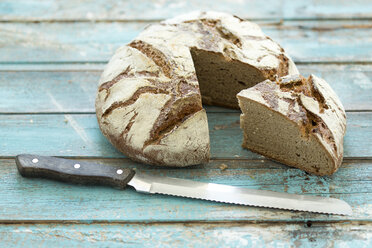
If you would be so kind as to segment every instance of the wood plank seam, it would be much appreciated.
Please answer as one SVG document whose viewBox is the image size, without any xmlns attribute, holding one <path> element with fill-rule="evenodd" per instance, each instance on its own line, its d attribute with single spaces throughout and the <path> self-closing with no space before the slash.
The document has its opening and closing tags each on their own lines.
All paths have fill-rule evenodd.
<svg viewBox="0 0 372 248">
<path fill-rule="evenodd" d="M 83 111 L 65 112 L 63 111 L 59 112 L 55 111 L 31 112 L 1 112 L 0 110 L 0 115 L 50 115 L 63 115 L 67 114 L 71 115 L 90 114 L 96 114 L 95 112 L 91 111 Z M 359 113 L 372 112 L 372 109 L 358 109 L 356 110 L 346 110 L 345 112 L 355 113 Z M 222 110 L 220 111 L 215 111 L 212 113 L 233 113 L 235 112 Z"/>
<path fill-rule="evenodd" d="M 91 220 L 37 220 L 39 219 L 31 220 L 27 219 L 23 220 L 0 220 L 0 225 L 12 225 L 35 224 L 56 224 L 71 225 L 69 224 L 82 225 L 101 224 L 110 225 L 121 224 L 140 225 L 144 224 L 149 225 L 159 225 L 163 224 L 175 225 L 182 224 L 186 223 L 196 225 L 225 224 L 232 223 L 237 225 L 252 224 L 305 224 L 306 227 L 325 224 L 348 224 L 353 223 L 357 225 L 362 225 L 372 223 L 372 220 L 346 219 L 334 220 L 310 219 L 312 220 L 306 219 L 300 220 L 277 220 L 273 219 L 269 220 L 248 220 L 244 221 L 240 220 L 213 221 L 201 221 L 195 220 L 181 221 L 177 220 L 173 221 L 155 221 L 151 220 L 141 221 L 133 221 Z"/>
<path fill-rule="evenodd" d="M 10 65 L 48 65 L 52 63 L 53 64 L 59 65 L 74 64 L 100 64 L 105 65 L 110 61 L 106 60 L 98 60 L 92 61 L 94 60 L 84 61 L 69 61 L 64 61 L 11 61 L 0 61 L 0 72 L 1 70 L 1 66 Z M 355 60 L 355 61 L 340 60 L 334 61 L 330 60 L 324 61 L 314 61 L 298 60 L 294 59 L 295 64 L 298 65 L 371 65 L 372 61 Z M 12 71 L 7 69 L 4 71 Z M 93 70 L 96 71 L 101 71 L 99 70 Z M 42 71 L 44 70 L 39 70 Z"/>
<path fill-rule="evenodd" d="M 78 18 L 73 19 L 69 19 L 37 18 L 27 19 L 17 18 L 7 18 L 3 19 L 0 19 L 0 23 L 116 23 L 114 22 L 121 23 L 155 23 L 163 21 L 165 19 L 127 19 L 121 18 L 111 19 L 107 18 L 103 19 L 95 18 L 88 19 Z M 372 20 L 372 17 L 319 17 L 297 18 L 243 18 L 242 19 L 254 22 L 267 22 L 280 23 L 284 21 L 289 22 L 298 22 L 325 21 L 323 22 L 330 21 L 368 21 Z"/>
</svg>

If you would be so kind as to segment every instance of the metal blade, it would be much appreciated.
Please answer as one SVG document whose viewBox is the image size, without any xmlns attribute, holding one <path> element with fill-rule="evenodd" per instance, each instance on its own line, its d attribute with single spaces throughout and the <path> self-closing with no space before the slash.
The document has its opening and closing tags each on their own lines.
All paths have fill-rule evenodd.
<svg viewBox="0 0 372 248">
<path fill-rule="evenodd" d="M 292 194 L 262 190 L 257 190 L 225 185 L 210 183 L 206 183 L 175 178 L 155 176 L 137 172 L 128 184 L 134 187 L 138 192 L 151 193 L 155 193 L 213 201 L 220 202 L 245 205 L 261 207 L 276 208 L 282 209 L 322 213 L 344 215 L 352 215 L 352 208 L 345 202 L 341 200 L 333 198 L 328 198 L 313 196 Z"/>
</svg>

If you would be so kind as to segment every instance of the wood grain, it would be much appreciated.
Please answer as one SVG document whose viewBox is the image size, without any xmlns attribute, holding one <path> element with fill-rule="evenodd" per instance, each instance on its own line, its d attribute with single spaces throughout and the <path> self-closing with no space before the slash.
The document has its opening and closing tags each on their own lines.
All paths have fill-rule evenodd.
<svg viewBox="0 0 372 248">
<path fill-rule="evenodd" d="M 338 1 L 334 0 L 322 1 L 311 0 L 301 1 L 294 1 L 286 0 L 278 1 L 272 0 L 262 1 L 258 0 L 250 1 L 230 1 L 226 0 L 204 1 L 191 0 L 187 1 L 182 0 L 172 1 L 159 1 L 147 0 L 138 2 L 132 0 L 128 1 L 100 0 L 82 1 L 66 0 L 68 1 L 59 0 L 55 1 L 25 0 L 16 1 L 2 0 L 0 3 L 0 20 L 5 21 L 105 21 L 150 20 L 157 20 L 167 18 L 187 12 L 198 10 L 211 10 L 229 12 L 246 18 L 255 19 L 284 19 L 357 18 L 372 18 L 372 6 L 371 2 L 367 0 L 351 1 Z"/>
<path fill-rule="evenodd" d="M 22 153 L 34 153 L 42 155 L 78 156 L 89 157 L 122 158 L 124 155 L 115 150 L 100 131 L 94 114 L 40 114 L 38 115 L 0 115 L 0 156 L 6 157 L 13 156 Z M 210 130 L 211 154 L 212 158 L 259 159 L 263 157 L 241 147 L 242 137 L 242 132 L 239 126 L 239 113 L 208 113 L 208 121 Z M 347 132 L 344 141 L 344 158 L 372 158 L 372 112 L 349 112 L 347 115 Z"/>
<path fill-rule="evenodd" d="M 370 205 L 372 201 L 372 178 L 372 161 L 345 161 L 339 171 L 330 177 L 320 177 L 307 174 L 303 171 L 265 160 L 250 161 L 246 160 L 215 160 L 208 164 L 181 169 L 174 169 L 154 167 L 135 163 L 127 159 L 85 159 L 80 161 L 91 161 L 97 163 L 102 163 L 119 168 L 135 168 L 139 171 L 144 171 L 148 173 L 230 185 L 283 192 L 318 195 L 343 199 L 353 207 L 353 216 L 341 216 L 279 210 L 234 205 L 161 195 L 140 194 L 129 188 L 123 191 L 107 187 L 93 186 L 80 186 L 43 179 L 22 178 L 18 173 L 13 159 L 0 159 L 0 169 L 0 219 L 0 223 L 41 222 L 45 221 L 58 222 L 72 221 L 82 223 L 89 223 L 93 221 L 108 222 L 155 222 L 230 221 L 286 222 L 290 223 L 309 220 L 314 221 L 336 221 L 355 220 L 372 221 L 372 213 Z M 221 170 L 221 163 L 227 164 L 227 169 Z"/>
<path fill-rule="evenodd" d="M 67 69 L 57 66 L 44 70 L 45 66 L 40 66 L 30 71 L 23 71 L 19 66 L 12 67 L 16 69 L 8 71 L 0 71 L 0 113 L 95 113 L 94 104 L 97 87 L 97 83 L 101 74 L 103 65 L 91 67 L 79 64 L 77 65 L 70 65 Z M 372 110 L 372 65 L 315 65 L 307 64 L 298 66 L 299 70 L 305 75 L 314 74 L 324 78 L 336 92 L 347 111 Z M 218 108 L 207 106 L 208 112 L 240 112 L 224 108 Z"/>
<path fill-rule="evenodd" d="M 102 23 L 73 23 L 0 23 L 0 63 L 44 63 L 57 62 L 61 63 L 72 62 L 107 62 L 117 48 L 131 41 L 148 23 L 120 23 L 116 22 Z M 372 62 L 372 27 L 370 21 L 311 21 L 289 22 L 286 21 L 272 24 L 263 23 L 262 27 L 266 34 L 281 44 L 296 62 L 313 62 L 320 63 L 341 62 Z"/>
<path fill-rule="evenodd" d="M 74 224 L 64 225 L 55 224 L 17 225 L 0 225 L 0 238 L 5 247 L 53 247 L 57 244 L 66 247 L 164 247 L 249 247 L 323 247 L 329 246 L 350 248 L 359 247 L 368 247 L 372 245 L 372 225 L 368 223 L 351 222 L 349 223 L 312 223 L 309 227 L 302 223 L 295 224 L 265 223 L 254 224 L 248 223 L 185 223 L 133 224 L 104 224 L 78 225 Z"/>
</svg>

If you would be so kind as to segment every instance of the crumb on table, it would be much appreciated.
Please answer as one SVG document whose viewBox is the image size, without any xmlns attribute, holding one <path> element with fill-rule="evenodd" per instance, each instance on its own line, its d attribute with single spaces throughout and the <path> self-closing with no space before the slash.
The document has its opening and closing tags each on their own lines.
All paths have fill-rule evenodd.
<svg viewBox="0 0 372 248">
<path fill-rule="evenodd" d="M 219 167 L 221 171 L 223 171 L 227 169 L 228 167 L 226 164 L 222 163 L 222 165 L 221 163 Z"/>
</svg>

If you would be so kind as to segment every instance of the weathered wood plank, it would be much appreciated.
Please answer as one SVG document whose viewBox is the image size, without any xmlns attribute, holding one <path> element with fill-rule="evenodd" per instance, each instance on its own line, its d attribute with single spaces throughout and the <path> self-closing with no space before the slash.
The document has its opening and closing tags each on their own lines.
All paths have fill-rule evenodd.
<svg viewBox="0 0 372 248">
<path fill-rule="evenodd" d="M 95 113 L 94 104 L 96 92 L 96 86 L 101 73 L 101 70 L 96 67 L 88 67 L 84 65 L 75 65 L 75 71 L 70 64 L 69 69 L 59 68 L 63 71 L 50 71 L 49 67 L 46 71 L 42 71 L 44 67 L 38 67 L 40 71 L 17 71 L 21 69 L 13 71 L 0 71 L 0 113 L 59 113 L 63 112 L 76 113 Z M 372 110 L 372 65 L 299 65 L 299 70 L 305 75 L 314 74 L 324 78 L 332 87 L 339 96 L 346 110 Z M 239 111 L 223 108 L 207 107 L 209 112 L 237 112 Z"/>
<path fill-rule="evenodd" d="M 0 23 L 0 63 L 25 63 L 40 62 L 44 63 L 55 62 L 106 62 L 118 47 L 131 41 L 148 23 L 118 23 L 113 23 Z M 359 62 L 357 61 L 372 62 L 372 27 L 370 21 L 333 21 L 321 22 L 317 21 L 297 22 L 289 22 L 285 22 L 262 26 L 266 34 L 277 40 L 297 62 L 337 62 L 344 61 Z"/>
<path fill-rule="evenodd" d="M 138 34 L 146 24 L 144 23 L 133 23 L 129 24 L 123 23 L 36 23 L 32 24 L 0 23 L 0 51 L 0 61 L 5 62 L 19 62 L 82 61 L 86 62 L 97 61 L 107 61 L 118 47 L 123 44 L 127 43 Z M 10 54 L 14 55 L 13 59 Z"/>
<path fill-rule="evenodd" d="M 41 112 L 45 113 L 52 112 L 89 112 L 94 113 L 95 109 L 94 105 L 98 82 L 101 71 L 88 71 L 61 71 L 57 72 L 45 71 L 34 71 L 24 72 L 20 71 L 6 72 L 0 72 L 0 113 Z"/>
<path fill-rule="evenodd" d="M 78 224 L 60 225 L 56 224 L 18 225 L 0 225 L 0 238 L 4 247 L 57 247 L 155 247 L 255 247 L 351 247 L 370 247 L 372 243 L 372 224 L 368 223 L 350 222 L 352 223 L 313 223 L 310 228 L 303 224 L 288 224 L 274 223 L 266 224 L 236 223 L 195 223 L 185 224 L 181 223 L 141 224 L 94 224 L 88 225 Z"/>
<path fill-rule="evenodd" d="M 145 171 L 152 174 L 191 179 L 201 181 L 233 185 L 251 188 L 303 194 L 313 194 L 338 198 L 347 201 L 352 207 L 354 212 L 352 216 L 339 216 L 259 208 L 233 205 L 160 195 L 149 195 L 137 193 L 131 188 L 122 191 L 105 187 L 72 185 L 44 179 L 33 179 L 21 177 L 18 173 L 13 159 L 0 159 L 0 181 L 0 222 L 45 221 L 66 221 L 89 222 L 93 221 L 114 222 L 140 222 L 209 221 L 270 221 L 293 222 L 309 220 L 316 221 L 328 221 L 355 220 L 372 221 L 372 176 L 372 161 L 345 161 L 339 171 L 330 177 L 320 177 L 307 174 L 300 170 L 269 161 L 247 161 L 221 160 L 213 161 L 207 165 L 181 169 L 174 169 L 154 167 L 135 163 L 127 159 L 96 159 L 90 161 L 107 164 L 119 168 L 136 167 L 138 171 Z M 220 170 L 221 162 L 229 167 L 225 170 Z"/>
<path fill-rule="evenodd" d="M 323 1 L 310 0 L 304 1 L 289 1 L 291 0 L 278 1 L 272 0 L 263 2 L 259 0 L 251 1 L 239 1 L 217 0 L 212 2 L 208 1 L 185 0 L 169 1 L 155 1 L 151 0 L 141 1 L 106 1 L 102 0 L 86 1 L 75 1 L 71 0 L 65 1 L 60 0 L 56 1 L 25 0 L 17 1 L 2 0 L 0 3 L 0 20 L 7 21 L 71 21 L 75 20 L 88 21 L 135 20 L 150 20 L 167 18 L 190 11 L 201 10 L 210 10 L 230 12 L 246 18 L 257 19 L 279 19 L 330 18 L 372 18 L 372 6 L 371 2 L 367 0 L 353 1 L 337 1 L 333 0 Z"/>
<path fill-rule="evenodd" d="M 32 71 L 44 72 L 46 71 L 50 72 L 61 71 L 66 71 L 64 72 L 71 71 L 73 72 L 78 71 L 102 71 L 104 67 L 107 63 L 105 62 L 98 62 L 82 63 L 76 62 L 68 63 L 50 62 L 42 63 L 35 62 L 31 63 L 0 63 L 0 72 L 15 71 L 23 71 L 27 72 Z"/>
<path fill-rule="evenodd" d="M 104 137 L 100 131 L 94 114 L 58 114 L 48 115 L 0 115 L 0 156 L 14 156 L 20 153 L 38 153 L 48 155 L 119 158 L 124 156 L 114 149 Z M 211 151 L 211 156 L 215 158 L 259 159 L 263 157 L 245 149 L 241 148 L 242 136 L 242 132 L 239 126 L 239 113 L 208 113 L 208 120 L 210 129 Z M 348 119 L 347 131 L 344 142 L 344 157 L 349 158 L 372 158 L 372 112 L 350 112 L 346 114 Z M 53 102 L 50 104 L 57 104 Z"/>
</svg>

